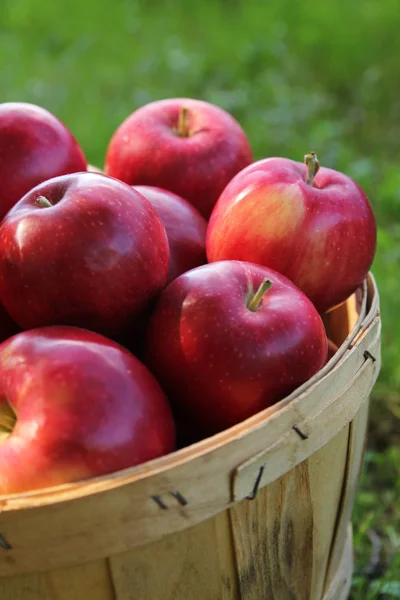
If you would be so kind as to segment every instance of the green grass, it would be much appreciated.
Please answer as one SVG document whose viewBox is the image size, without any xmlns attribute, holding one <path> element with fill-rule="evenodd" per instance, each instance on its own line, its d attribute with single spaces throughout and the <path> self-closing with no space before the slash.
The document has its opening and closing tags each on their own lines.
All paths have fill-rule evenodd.
<svg viewBox="0 0 400 600">
<path fill-rule="evenodd" d="M 353 580 L 353 592 L 352 599 L 363 600 L 381 599 L 383 594 L 383 598 L 400 598 L 400 518 L 398 497 L 400 493 L 400 447 L 393 446 L 382 452 L 370 450 L 367 455 L 366 466 L 361 488 L 358 495 L 354 519 L 356 526 L 354 540 L 356 564 L 356 570 Z"/>
<path fill-rule="evenodd" d="M 373 269 L 380 289 L 383 321 L 383 366 L 373 397 L 370 432 L 370 451 L 355 510 L 357 571 L 352 592 L 353 600 L 400 598 L 399 504 L 400 458 L 399 432 L 400 404 L 400 320 L 398 314 L 400 245 L 400 170 L 399 166 L 400 112 L 400 35 L 400 13 L 397 0 L 337 0 L 331 3 L 308 0 L 253 1 L 179 0 L 143 2 L 128 0 L 100 3 L 93 0 L 69 0 L 68 4 L 44 0 L 2 0 L 0 7 L 0 76 L 2 101 L 28 101 L 42 105 L 58 115 L 75 132 L 90 162 L 102 165 L 107 143 L 118 124 L 134 109 L 151 100 L 175 96 L 199 97 L 219 104 L 236 116 L 247 132 L 256 158 L 279 155 L 301 160 L 306 150 L 316 150 L 323 164 L 347 172 L 363 186 L 374 207 L 379 227 L 377 254 Z M 381 545 L 377 567 L 371 568 L 371 538 Z"/>
</svg>

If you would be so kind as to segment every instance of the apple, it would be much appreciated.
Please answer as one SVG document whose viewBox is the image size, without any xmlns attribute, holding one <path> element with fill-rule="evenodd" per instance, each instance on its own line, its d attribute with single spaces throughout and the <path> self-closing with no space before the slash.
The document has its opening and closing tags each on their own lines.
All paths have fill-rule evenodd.
<svg viewBox="0 0 400 600">
<path fill-rule="evenodd" d="M 152 205 L 158 214 L 166 230 L 170 249 L 170 262 L 168 278 L 168 283 L 186 271 L 206 263 L 205 241 L 206 237 L 207 223 L 200 213 L 188 201 L 173 193 L 153 186 L 134 186 Z"/>
<path fill-rule="evenodd" d="M 147 338 L 146 361 L 168 395 L 179 424 L 196 437 L 212 434 L 236 424 L 278 401 L 312 376 L 327 362 L 327 339 L 322 319 L 308 298 L 286 278 L 271 269 L 250 263 L 238 261 L 221 261 L 196 268 L 175 279 L 160 295 L 149 323 Z"/>
<path fill-rule="evenodd" d="M 258 161 L 237 174 L 222 193 L 215 207 L 208 226 L 206 248 L 209 262 L 234 259 L 248 261 L 269 267 L 285 275 L 299 287 L 312 301 L 320 313 L 324 313 L 347 299 L 359 286 L 367 274 L 373 261 L 376 244 L 376 224 L 372 209 L 366 196 L 358 184 L 346 175 L 331 169 L 320 167 L 314 152 L 305 156 L 306 165 L 284 158 L 271 158 Z"/>
<path fill-rule="evenodd" d="M 0 300 L 14 321 L 24 330 L 47 325 L 74 325 L 93 330 L 113 338 L 118 339 L 139 320 L 166 284 L 169 265 L 169 249 L 167 235 L 159 217 L 151 205 L 143 196 L 126 184 L 101 174 L 85 172 L 54 178 L 39 185 L 25 195 L 4 218 L 0 232 Z"/>
<path fill-rule="evenodd" d="M 86 159 L 80 147 L 70 131 L 60 120 L 51 113 L 43 108 L 29 103 L 11 102 L 0 104 L 0 219 L 31 189 L 38 184 L 53 177 L 86 170 Z"/>
<path fill-rule="evenodd" d="M 159 187 L 176 193 L 192 203 L 207 220 L 214 205 L 222 191 L 235 174 L 252 162 L 252 152 L 246 135 L 236 120 L 228 113 L 221 108 L 205 101 L 183 98 L 176 98 L 156 101 L 143 106 L 134 112 L 121 124 L 112 137 L 106 153 L 105 172 L 131 185 L 147 185 Z"/>
<path fill-rule="evenodd" d="M 155 378 L 141 362 L 120 345 L 96 333 L 73 327 L 57 326 L 21 332 L 0 345 L 0 494 L 16 493 L 86 479 L 131 467 L 173 451 L 175 447 L 175 428 L 170 407 L 164 393 Z"/>
</svg>

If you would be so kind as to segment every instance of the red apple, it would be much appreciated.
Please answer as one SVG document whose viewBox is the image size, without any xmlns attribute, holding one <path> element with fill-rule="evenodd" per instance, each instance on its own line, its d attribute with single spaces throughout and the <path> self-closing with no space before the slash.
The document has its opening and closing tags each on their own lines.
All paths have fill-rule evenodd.
<svg viewBox="0 0 400 600">
<path fill-rule="evenodd" d="M 34 188 L 5 216 L 0 232 L 0 299 L 10 315 L 22 329 L 56 324 L 75 325 L 117 338 L 121 336 L 140 319 L 166 283 L 169 264 L 169 251 L 167 235 L 159 217 L 149 202 L 128 185 L 103 175 L 86 172 L 54 178 Z"/>
<path fill-rule="evenodd" d="M 107 149 L 105 169 L 106 173 L 132 185 L 146 185 L 155 186 L 172 191 L 186 199 L 198 209 L 204 217 L 208 218 L 221 192 L 236 173 L 252 162 L 252 152 L 245 134 L 239 124 L 229 113 L 214 105 L 203 101 L 183 98 L 177 98 L 153 102 L 138 109 L 123 122 L 114 134 Z"/>
<path fill-rule="evenodd" d="M 74 137 L 64 124 L 52 114 L 43 108 L 31 104 L 29 103 L 0 103 L 0 219 L 31 189 L 38 184 L 53 177 L 75 172 L 86 170 L 86 160 L 82 151 Z"/>
<path fill-rule="evenodd" d="M 308 298 L 283 276 L 270 269 L 250 263 L 235 261 L 221 261 L 194 269 L 180 276 L 165 289 L 160 296 L 150 321 L 147 343 L 147 361 L 169 397 L 178 418 L 187 430 L 195 431 L 197 435 L 211 434 L 238 423 L 279 400 L 311 377 L 325 364 L 327 356 L 327 338 L 321 318 Z"/>
<path fill-rule="evenodd" d="M 168 278 L 168 283 L 188 270 L 206 263 L 205 243 L 207 226 L 207 222 L 193 206 L 181 197 L 171 192 L 153 186 L 134 186 L 152 205 L 158 214 L 166 230 L 170 249 L 170 262 Z"/>
<path fill-rule="evenodd" d="M 157 381 L 142 363 L 121 346 L 98 334 L 77 328 L 57 326 L 38 329 L 20 333 L 0 345 L 0 494 L 14 493 L 81 480 L 131 467 L 173 451 L 175 446 L 175 435 L 172 414 L 166 398 Z"/>
<path fill-rule="evenodd" d="M 209 262 L 232 259 L 249 261 L 275 269 L 289 278 L 310 298 L 321 314 L 347 299 L 357 288 L 366 276 L 374 258 L 376 242 L 376 226 L 373 212 L 367 198 L 360 187 L 350 177 L 328 168 L 320 168 L 314 152 L 305 156 L 308 165 L 282 158 L 272 158 L 258 161 L 238 174 L 225 189 L 218 201 L 211 217 L 207 233 L 207 254 Z"/>
</svg>

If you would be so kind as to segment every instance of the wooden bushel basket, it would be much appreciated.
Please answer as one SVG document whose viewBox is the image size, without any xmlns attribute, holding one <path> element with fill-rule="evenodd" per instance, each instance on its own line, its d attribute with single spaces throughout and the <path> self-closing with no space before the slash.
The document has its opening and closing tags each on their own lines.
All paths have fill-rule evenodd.
<svg viewBox="0 0 400 600">
<path fill-rule="evenodd" d="M 351 513 L 365 447 L 369 396 L 380 368 L 380 320 L 377 288 L 371 275 L 361 290 L 324 319 L 329 335 L 341 348 L 314 378 L 273 407 L 224 432 L 139 467 L 89 481 L 20 495 L 0 497 L 0 600 L 345 600 L 350 587 L 352 567 Z"/>
</svg>

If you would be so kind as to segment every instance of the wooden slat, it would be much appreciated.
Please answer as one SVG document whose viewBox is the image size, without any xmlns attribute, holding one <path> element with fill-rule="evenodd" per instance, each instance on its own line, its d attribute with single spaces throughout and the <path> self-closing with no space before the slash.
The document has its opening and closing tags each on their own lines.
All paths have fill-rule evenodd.
<svg viewBox="0 0 400 600">
<path fill-rule="evenodd" d="M 236 562 L 234 554 L 234 547 L 233 534 L 229 510 L 218 514 L 214 519 L 216 535 L 216 540 L 218 551 L 221 585 L 221 600 L 240 600 L 240 595 L 237 572 Z"/>
<path fill-rule="evenodd" d="M 311 456 L 308 461 L 308 468 L 310 480 L 310 489 L 313 508 L 314 524 L 313 551 L 313 565 L 310 600 L 320 600 L 323 592 L 329 556 L 329 552 L 335 532 L 337 516 L 337 508 L 340 501 L 345 473 L 349 432 L 349 426 L 347 426 L 330 442 L 319 451 Z"/>
<path fill-rule="evenodd" d="M 260 490 L 254 501 L 244 501 L 233 506 L 230 510 L 235 546 L 241 596 L 241 600 L 320 600 L 325 579 L 325 573 L 336 520 L 337 508 L 342 488 L 347 452 L 348 428 L 344 428 L 337 436 L 312 456 L 275 482 Z"/>
<path fill-rule="evenodd" d="M 355 497 L 359 482 L 363 461 L 365 449 L 369 406 L 369 402 L 367 398 L 350 426 L 349 447 L 346 475 L 337 517 L 336 534 L 332 544 L 331 554 L 327 576 L 326 584 L 328 587 L 338 568 L 343 552 L 346 540 L 348 524 L 351 518 Z"/>
<path fill-rule="evenodd" d="M 117 600 L 115 594 L 107 560 L 99 560 L 94 562 L 84 564 L 70 568 L 59 569 L 49 572 L 43 574 L 44 583 L 50 600 Z"/>
<path fill-rule="evenodd" d="M 117 600 L 114 591 L 109 571 L 107 560 L 101 560 L 95 562 L 78 565 L 74 567 L 56 570 L 39 574 L 22 575 L 10 578 L 0 578 L 0 600 Z"/>
<path fill-rule="evenodd" d="M 235 566 L 233 561 L 228 518 L 223 514 L 187 530 L 166 537 L 156 542 L 120 555 L 115 555 L 109 559 L 117 600 L 237 600 L 237 590 Z"/>
<path fill-rule="evenodd" d="M 0 578 L 0 596 L 1 600 L 49 600 L 42 576 L 39 574 L 34 574 L 30 575 L 20 575 L 16 577 L 4 578 Z"/>
<path fill-rule="evenodd" d="M 343 552 L 337 570 L 324 594 L 322 600 L 348 600 L 352 581 L 353 563 L 352 532 L 351 525 L 348 525 L 346 538 Z"/>
</svg>

